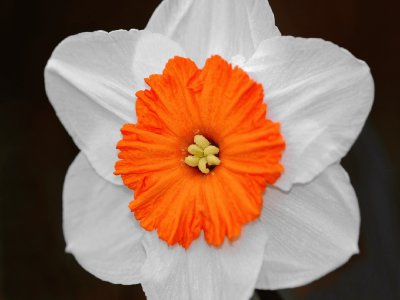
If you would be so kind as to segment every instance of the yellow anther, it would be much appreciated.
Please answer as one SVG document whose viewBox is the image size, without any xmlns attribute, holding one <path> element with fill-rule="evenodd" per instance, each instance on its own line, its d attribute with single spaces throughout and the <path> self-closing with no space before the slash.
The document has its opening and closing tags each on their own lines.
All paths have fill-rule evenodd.
<svg viewBox="0 0 400 300">
<path fill-rule="evenodd" d="M 209 173 L 210 171 L 207 167 L 207 159 L 204 157 L 202 157 L 199 161 L 198 167 L 201 172 L 205 174 Z"/>
<path fill-rule="evenodd" d="M 193 167 L 197 167 L 199 163 L 200 158 L 195 156 L 190 156 L 192 155 L 185 157 L 185 163 L 190 166 Z"/>
<path fill-rule="evenodd" d="M 208 165 L 213 166 L 219 165 L 221 161 L 220 160 L 219 158 L 212 154 L 211 154 L 206 157 Z"/>
<path fill-rule="evenodd" d="M 211 145 L 209 146 L 207 146 L 204 150 L 204 156 L 207 156 L 211 154 L 214 155 L 219 153 L 219 148 L 215 146 Z"/>
<path fill-rule="evenodd" d="M 208 145 L 209 147 L 210 143 L 204 136 L 200 135 L 195 135 L 194 137 L 194 141 L 196 145 L 197 145 L 203 149 L 205 149 Z"/>
<path fill-rule="evenodd" d="M 201 148 L 197 145 L 196 145 L 193 144 L 188 147 L 188 152 L 193 155 L 200 158 L 204 156 L 203 149 Z"/>
<path fill-rule="evenodd" d="M 210 173 L 209 166 L 216 166 L 221 163 L 220 159 L 216 156 L 219 152 L 219 148 L 210 144 L 210 143 L 204 136 L 200 135 L 195 135 L 194 140 L 195 144 L 188 145 L 187 151 L 192 155 L 187 156 L 184 160 L 187 165 L 191 167 L 196 167 L 204 174 Z"/>
</svg>

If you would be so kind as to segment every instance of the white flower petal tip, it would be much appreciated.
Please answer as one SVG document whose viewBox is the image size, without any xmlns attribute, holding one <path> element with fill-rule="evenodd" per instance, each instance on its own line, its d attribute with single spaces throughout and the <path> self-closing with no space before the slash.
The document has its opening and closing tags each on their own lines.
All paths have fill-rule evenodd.
<svg viewBox="0 0 400 300">
<path fill-rule="evenodd" d="M 111 32 L 98 31 L 89 33 L 83 33 L 69 37 L 60 43 L 54 51 L 46 66 L 45 73 L 45 86 L 48 97 L 59 118 L 76 144 L 87 157 L 97 173 L 107 180 L 115 184 L 122 184 L 120 177 L 113 174 L 115 163 L 118 159 L 116 145 L 120 138 L 120 129 L 124 123 L 136 121 L 135 111 L 136 91 L 143 89 L 145 85 L 144 78 L 151 74 L 161 72 L 169 59 L 176 55 L 185 56 L 183 50 L 174 42 L 162 35 L 144 31 L 131 30 L 131 31 L 118 30 Z"/>
<path fill-rule="evenodd" d="M 265 250 L 263 266 L 258 279 L 257 288 L 266 289 L 275 289 L 290 288 L 304 285 L 318 279 L 347 262 L 351 256 L 359 252 L 358 244 L 360 225 L 360 217 L 357 199 L 354 191 L 349 181 L 347 173 L 338 163 L 329 167 L 309 184 L 303 185 L 294 185 L 289 193 L 283 192 L 278 189 L 270 188 L 266 193 L 262 219 L 265 224 L 269 239 Z"/>
<path fill-rule="evenodd" d="M 226 58 L 239 54 L 249 58 L 262 40 L 281 35 L 275 24 L 274 16 L 267 0 L 164 0 L 155 11 L 146 28 L 147 30 L 164 34 L 182 45 L 189 57 L 195 60 L 198 65 L 202 66 L 206 58 L 213 54 L 219 54 Z"/>
<path fill-rule="evenodd" d="M 200 300 L 204 299 L 211 300 L 238 300 L 249 299 L 253 293 L 258 274 L 261 266 L 264 250 L 267 240 L 267 236 L 263 225 L 259 222 L 255 222 L 244 227 L 241 239 L 231 244 L 226 242 L 220 249 L 208 246 L 202 237 L 192 243 L 190 248 L 186 250 L 179 246 L 169 247 L 157 237 L 155 233 L 146 234 L 144 238 L 144 246 L 146 250 L 147 258 L 142 270 L 143 274 L 142 286 L 148 299 L 185 299 Z"/>
<path fill-rule="evenodd" d="M 138 284 L 141 278 L 141 268 L 146 258 L 145 252 L 141 240 L 144 232 L 136 222 L 128 207 L 129 200 L 133 197 L 131 192 L 124 187 L 111 184 L 100 177 L 92 168 L 84 155 L 80 153 L 71 165 L 66 176 L 63 195 L 63 227 L 66 244 L 66 251 L 72 254 L 83 268 L 100 279 L 113 283 L 124 284 Z"/>
<path fill-rule="evenodd" d="M 271 119 L 281 122 L 282 132 L 286 142 L 286 148 L 282 161 L 285 168 L 284 173 L 276 184 L 280 189 L 288 191 L 294 183 L 308 183 L 328 166 L 340 160 L 348 151 L 360 133 L 372 106 L 374 95 L 374 83 L 368 65 L 355 57 L 348 51 L 328 42 L 318 39 L 308 39 L 288 37 L 277 37 L 262 42 L 253 56 L 246 62 L 244 69 L 256 80 L 262 83 L 264 87 L 266 101 Z"/>
</svg>

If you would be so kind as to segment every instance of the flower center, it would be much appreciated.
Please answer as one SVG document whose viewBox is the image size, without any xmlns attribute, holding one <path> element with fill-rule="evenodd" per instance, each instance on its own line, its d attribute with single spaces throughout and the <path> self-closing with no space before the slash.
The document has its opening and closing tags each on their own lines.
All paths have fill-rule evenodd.
<svg viewBox="0 0 400 300">
<path fill-rule="evenodd" d="M 211 144 L 204 136 L 200 135 L 194 135 L 194 144 L 189 145 L 187 149 L 188 153 L 193 154 L 186 157 L 184 161 L 187 165 L 191 167 L 198 168 L 200 172 L 207 175 L 210 171 L 209 166 L 216 166 L 221 163 L 220 159 L 216 156 L 219 152 L 219 148 Z"/>
</svg>

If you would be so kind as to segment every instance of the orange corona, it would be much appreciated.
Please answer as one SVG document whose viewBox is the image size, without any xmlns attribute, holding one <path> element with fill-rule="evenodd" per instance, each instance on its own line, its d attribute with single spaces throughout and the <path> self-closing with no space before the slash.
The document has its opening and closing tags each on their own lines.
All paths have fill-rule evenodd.
<svg viewBox="0 0 400 300">
<path fill-rule="evenodd" d="M 136 112 L 138 119 L 137 124 L 125 124 L 121 130 L 123 138 L 116 146 L 120 151 L 115 173 L 122 176 L 124 184 L 134 191 L 134 198 L 129 205 L 130 209 L 143 228 L 149 231 L 157 230 L 159 238 L 171 245 L 179 244 L 187 249 L 196 238 L 203 232 L 208 245 L 219 247 L 226 238 L 232 241 L 240 236 L 243 225 L 259 218 L 263 203 L 263 194 L 267 185 L 272 184 L 279 178 L 284 169 L 280 161 L 286 144 L 280 132 L 280 125 L 267 119 L 267 108 L 263 100 L 264 95 L 262 86 L 250 78 L 248 74 L 238 67 L 233 67 L 219 56 L 212 56 L 207 60 L 203 69 L 199 69 L 189 58 L 173 57 L 166 65 L 162 74 L 154 74 L 145 79 L 150 89 L 137 92 Z"/>
</svg>

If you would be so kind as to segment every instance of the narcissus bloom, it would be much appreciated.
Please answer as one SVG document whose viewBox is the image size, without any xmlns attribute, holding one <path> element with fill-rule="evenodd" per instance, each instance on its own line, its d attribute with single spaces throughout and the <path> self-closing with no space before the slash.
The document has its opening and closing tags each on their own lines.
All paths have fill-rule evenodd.
<svg viewBox="0 0 400 300">
<path fill-rule="evenodd" d="M 141 283 L 149 299 L 248 299 L 255 288 L 276 289 L 303 285 L 322 276 L 346 262 L 357 251 L 360 218 L 356 197 L 347 175 L 339 163 L 360 132 L 372 105 L 374 87 L 368 66 L 340 47 L 319 39 L 306 39 L 280 36 L 267 0 L 164 0 L 156 10 L 145 30 L 82 33 L 65 39 L 52 54 L 45 71 L 46 92 L 60 119 L 81 151 L 69 168 L 64 185 L 64 231 L 67 248 L 84 268 L 101 279 L 115 283 L 128 284 Z"/>
</svg>

